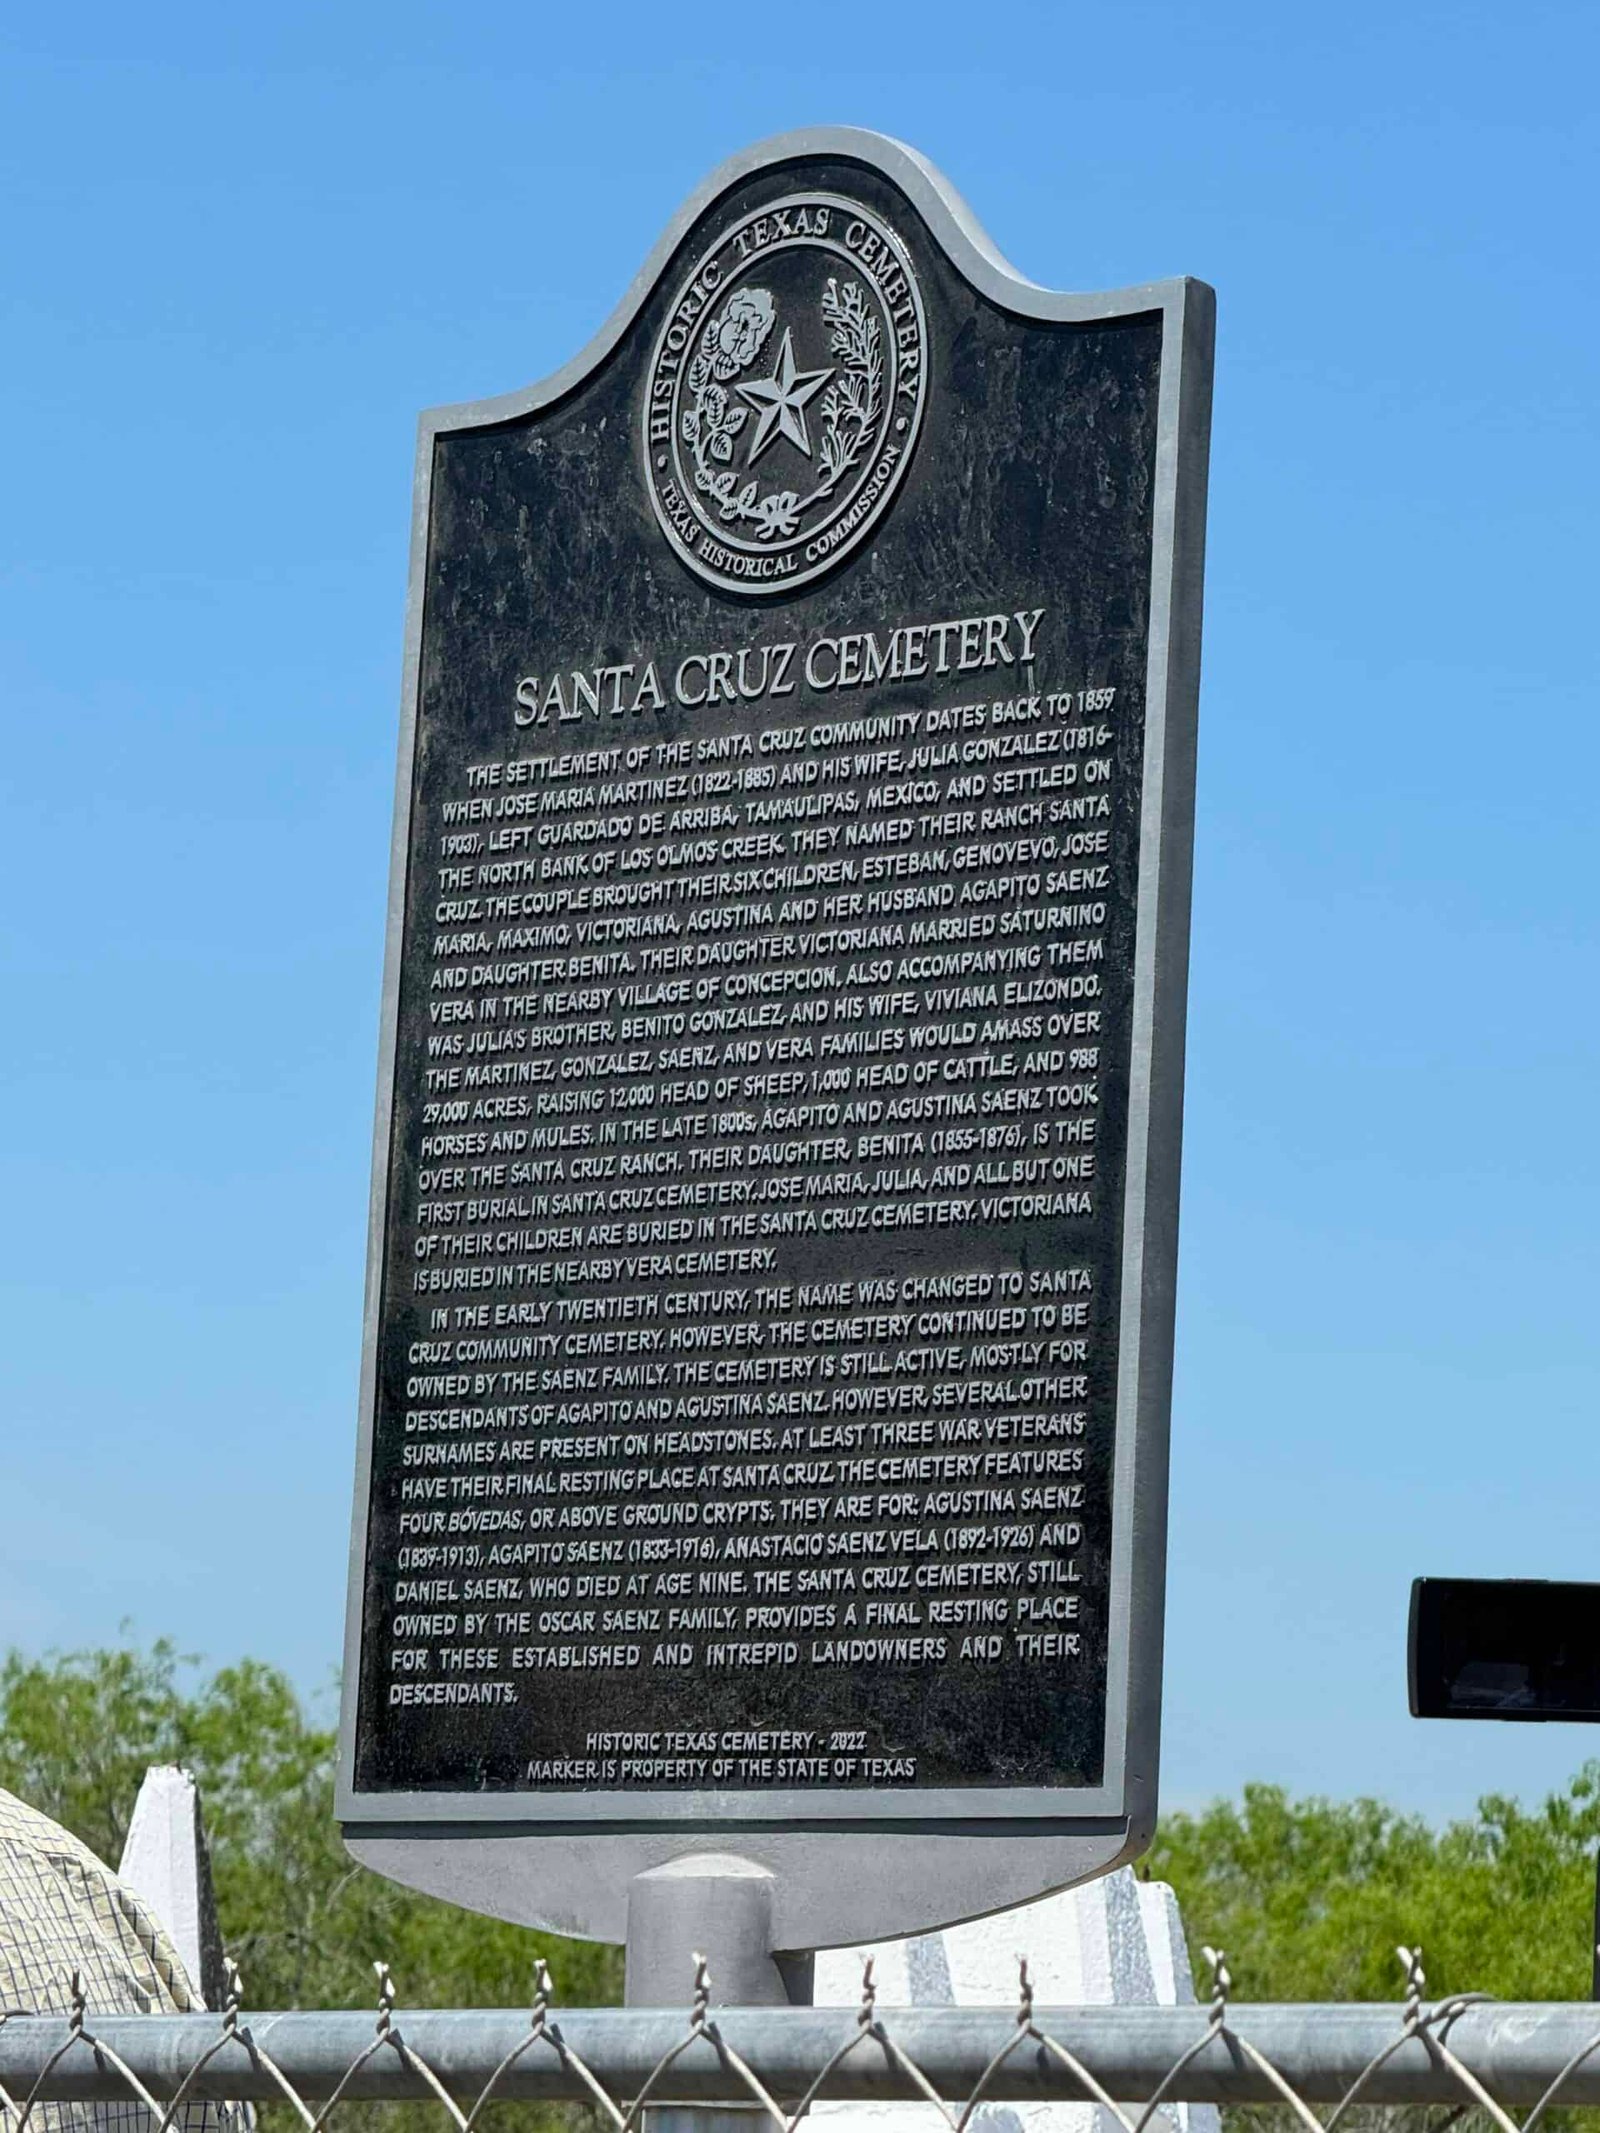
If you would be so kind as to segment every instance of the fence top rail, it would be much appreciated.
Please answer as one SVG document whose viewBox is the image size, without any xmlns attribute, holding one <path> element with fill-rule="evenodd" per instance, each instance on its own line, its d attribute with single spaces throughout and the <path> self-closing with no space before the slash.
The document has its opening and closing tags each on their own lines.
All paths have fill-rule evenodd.
<svg viewBox="0 0 1600 2133">
<path fill-rule="evenodd" d="M 1505 2003 L 1476 1998 L 1398 2004 L 1242 2003 L 1179 2007 L 1039 2007 L 1023 1996 L 1016 2008 L 850 2009 L 693 2007 L 676 2009 L 411 2010 L 387 2004 L 378 2013 L 335 2010 L 213 2015 L 0 2015 L 0 2106 L 117 2099 L 275 2101 L 431 2099 L 463 2126 L 477 2103 L 496 2099 L 617 2100 L 616 2124 L 634 2133 L 629 2106 L 648 2091 L 650 2102 L 777 2104 L 780 2124 L 818 2085 L 826 2099 L 983 2101 L 1097 2100 L 1407 2104 L 1442 2102 L 1486 2108 L 1506 2128 L 1505 2107 L 1600 2103 L 1600 2007 L 1590 2003 Z"/>
</svg>

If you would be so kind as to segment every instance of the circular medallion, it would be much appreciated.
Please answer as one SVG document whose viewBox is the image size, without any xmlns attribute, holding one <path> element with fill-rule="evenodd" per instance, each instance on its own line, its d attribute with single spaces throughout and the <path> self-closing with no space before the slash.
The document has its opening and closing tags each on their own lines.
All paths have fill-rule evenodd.
<svg viewBox="0 0 1600 2133">
<path fill-rule="evenodd" d="M 880 216 L 849 199 L 818 193 L 794 195 L 748 212 L 729 226 L 683 279 L 653 351 L 646 380 L 642 439 L 650 497 L 668 540 L 699 576 L 723 590 L 759 594 L 804 586 L 862 543 L 884 512 L 908 466 L 927 392 L 927 334 L 920 294 L 906 247 Z"/>
</svg>

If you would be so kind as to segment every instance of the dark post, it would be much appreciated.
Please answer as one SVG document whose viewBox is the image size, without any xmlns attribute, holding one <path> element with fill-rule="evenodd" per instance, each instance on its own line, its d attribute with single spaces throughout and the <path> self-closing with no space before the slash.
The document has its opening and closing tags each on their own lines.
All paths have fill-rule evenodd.
<svg viewBox="0 0 1600 2133">
<path fill-rule="evenodd" d="M 1600 1723 L 1600 1584 L 1551 1581 L 1417 1578 L 1412 1585 L 1407 1638 L 1408 1700 L 1413 1717 L 1531 1723 L 1558 1722 Z M 1592 1997 L 1600 2001 L 1600 1854 L 1597 1850 L 1595 1902 L 1591 1928 Z"/>
</svg>

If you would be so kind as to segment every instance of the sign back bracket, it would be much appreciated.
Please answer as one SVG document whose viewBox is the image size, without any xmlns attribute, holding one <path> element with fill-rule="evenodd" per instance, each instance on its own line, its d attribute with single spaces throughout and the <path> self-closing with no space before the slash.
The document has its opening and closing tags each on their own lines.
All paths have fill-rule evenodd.
<svg viewBox="0 0 1600 2133">
<path fill-rule="evenodd" d="M 621 1943 L 629 1940 L 631 1893 L 641 1878 L 691 1858 L 732 1853 L 769 1875 L 770 1950 L 785 1957 L 879 1938 L 919 1933 L 1028 1902 L 1047 1892 L 1091 1880 L 1138 1854 L 1149 1838 L 1118 1822 L 1056 1835 L 1027 1835 L 1010 1825 L 910 1826 L 897 1830 L 701 1830 L 697 1832 L 520 1829 L 450 1832 L 427 1826 L 345 1829 L 346 1846 L 359 1862 L 397 1882 L 487 1915 L 569 1936 Z M 688 1974 L 677 1979 L 672 2005 L 687 1997 Z M 826 1845 L 827 1872 L 818 1873 L 818 1845 Z"/>
</svg>

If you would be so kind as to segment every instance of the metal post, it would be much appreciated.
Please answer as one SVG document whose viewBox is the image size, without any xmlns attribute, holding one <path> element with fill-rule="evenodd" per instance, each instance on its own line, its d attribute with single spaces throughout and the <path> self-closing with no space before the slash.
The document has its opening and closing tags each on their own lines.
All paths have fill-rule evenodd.
<svg viewBox="0 0 1600 2133">
<path fill-rule="evenodd" d="M 624 2000 L 629 2007 L 686 2007 L 696 1988 L 696 1955 L 705 1960 L 704 1988 L 712 2006 L 778 2006 L 811 2001 L 811 1960 L 780 1960 L 773 1951 L 771 1937 L 773 1875 L 754 1861 L 728 1854 L 700 1854 L 677 1859 L 636 1877 L 629 1887 Z M 648 2133 L 754 2133 L 759 2104 L 711 2107 L 667 2103 L 647 2111 Z"/>
</svg>

